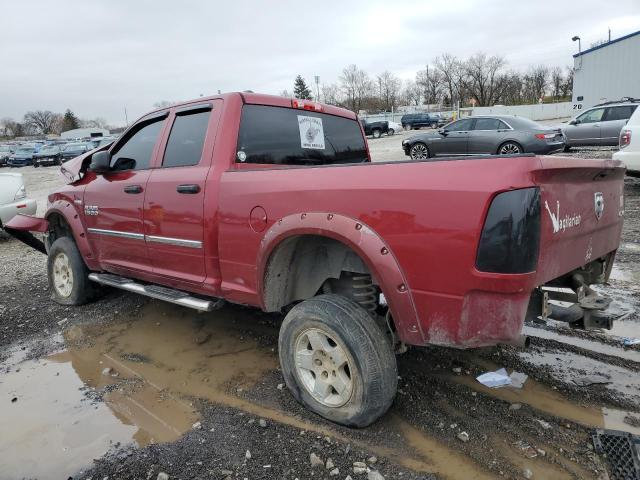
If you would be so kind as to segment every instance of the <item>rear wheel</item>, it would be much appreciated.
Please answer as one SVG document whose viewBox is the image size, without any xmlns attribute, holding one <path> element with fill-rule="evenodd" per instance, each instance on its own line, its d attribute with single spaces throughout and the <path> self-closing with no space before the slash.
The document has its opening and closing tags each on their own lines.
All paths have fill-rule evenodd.
<svg viewBox="0 0 640 480">
<path fill-rule="evenodd" d="M 395 134 L 395 130 L 393 128 L 389 128 L 387 133 L 390 137 L 391 136 Z"/>
<path fill-rule="evenodd" d="M 279 338 L 279 356 L 284 379 L 293 396 L 308 409 L 331 421 L 348 426 L 363 427 L 372 423 L 387 411 L 394 399 L 397 387 L 397 372 L 396 361 L 389 341 L 368 312 L 351 299 L 339 295 L 329 294 L 315 297 L 298 304 L 287 314 L 281 328 Z"/>
<path fill-rule="evenodd" d="M 518 144 L 514 142 L 506 142 L 498 148 L 498 154 L 503 155 L 521 154 L 523 151 L 522 147 Z"/>
<path fill-rule="evenodd" d="M 571 146 L 569 145 L 565 145 L 563 149 L 563 152 L 567 152 L 571 151 Z"/>
<path fill-rule="evenodd" d="M 54 241 L 49 251 L 47 264 L 48 278 L 53 300 L 60 304 L 67 305 L 81 305 L 93 299 L 96 291 L 94 286 L 88 277 L 89 272 L 73 239 L 66 237 L 61 237 Z"/>
<path fill-rule="evenodd" d="M 429 158 L 429 151 L 427 145 L 420 142 L 416 142 L 410 149 L 409 153 L 412 160 L 423 160 Z"/>
<path fill-rule="evenodd" d="M 405 125 L 404 126 L 405 131 L 410 131 L 412 129 L 411 126 L 412 125 L 407 125 L 409 124 Z"/>
<path fill-rule="evenodd" d="M 374 138 L 380 138 L 382 133 L 380 129 L 374 129 L 372 132 L 373 139 Z"/>
</svg>

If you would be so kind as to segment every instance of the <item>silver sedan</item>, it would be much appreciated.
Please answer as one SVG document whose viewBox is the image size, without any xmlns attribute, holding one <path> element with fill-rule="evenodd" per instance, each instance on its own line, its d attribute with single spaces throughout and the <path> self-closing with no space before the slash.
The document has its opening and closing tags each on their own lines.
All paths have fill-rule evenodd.
<svg viewBox="0 0 640 480">
<path fill-rule="evenodd" d="M 481 116 L 464 118 L 450 123 L 437 131 L 429 131 L 411 136 L 401 143 L 405 154 L 415 160 L 422 160 L 439 156 L 467 155 L 506 154 L 519 154 L 524 153 L 547 154 L 563 149 L 565 144 L 564 137 L 560 129 L 547 127 L 525 118 L 506 115 L 500 116 Z"/>
</svg>

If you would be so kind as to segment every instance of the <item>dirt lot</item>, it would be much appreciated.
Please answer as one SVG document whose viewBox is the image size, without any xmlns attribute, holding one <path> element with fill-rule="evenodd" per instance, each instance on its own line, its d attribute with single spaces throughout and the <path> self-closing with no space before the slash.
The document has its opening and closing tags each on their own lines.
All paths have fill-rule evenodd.
<svg viewBox="0 0 640 480">
<path fill-rule="evenodd" d="M 530 348 L 500 347 L 469 352 L 437 348 L 413 348 L 399 358 L 399 394 L 389 414 L 369 428 L 351 431 L 326 422 L 300 407 L 283 387 L 276 352 L 279 317 L 236 306 L 205 314 L 110 289 L 100 301 L 81 307 L 67 308 L 52 302 L 47 291 L 44 256 L 2 235 L 0 241 L 0 478 L 157 479 L 162 471 L 172 478 L 251 479 L 367 478 L 408 479 L 487 479 L 491 478 L 590 479 L 607 478 L 602 461 L 594 454 L 590 438 L 593 428 L 612 428 L 640 434 L 640 349 L 623 347 L 620 336 L 640 337 L 640 242 L 640 180 L 626 179 L 626 219 L 622 244 L 611 284 L 601 289 L 615 298 L 614 307 L 626 315 L 612 331 L 576 332 L 555 323 L 527 326 L 527 333 L 534 337 Z M 529 375 L 523 388 L 489 389 L 476 382 L 475 375 L 502 367 Z M 46 193 L 59 184 L 55 168 L 36 169 L 22 168 L 30 194 L 44 207 Z M 374 160 L 404 159 L 399 147 L 404 134 L 370 141 Z M 610 157 L 609 149 L 582 149 L 571 155 Z M 354 462 L 366 462 L 370 474 L 354 474 Z M 324 464 L 313 464 L 309 455 L 316 454 Z"/>
</svg>

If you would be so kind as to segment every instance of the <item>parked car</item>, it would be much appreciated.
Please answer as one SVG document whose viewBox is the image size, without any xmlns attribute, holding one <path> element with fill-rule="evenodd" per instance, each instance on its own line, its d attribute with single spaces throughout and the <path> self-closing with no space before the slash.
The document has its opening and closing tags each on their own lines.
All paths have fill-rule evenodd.
<svg viewBox="0 0 640 480">
<path fill-rule="evenodd" d="M 96 148 L 111 144 L 115 139 L 115 137 L 107 136 L 103 136 L 105 137 L 99 137 L 92 140 L 91 141 L 93 148 Z"/>
<path fill-rule="evenodd" d="M 33 159 L 33 166 L 37 168 L 37 167 L 47 165 L 60 165 L 62 162 L 62 151 L 59 145 L 44 145 L 39 151 L 34 154 Z"/>
<path fill-rule="evenodd" d="M 389 127 L 389 123 L 386 121 L 381 121 L 369 122 L 364 119 L 360 119 L 364 132 L 366 136 L 371 136 L 374 138 L 379 138 L 383 133 L 388 133 Z"/>
<path fill-rule="evenodd" d="M 24 144 L 17 147 L 15 151 L 9 158 L 6 165 L 13 167 L 23 167 L 28 165 L 32 165 L 33 161 L 33 157 L 36 152 L 35 146 L 31 144 Z"/>
<path fill-rule="evenodd" d="M 0 145 L 0 167 L 7 165 L 7 162 L 9 158 L 14 152 L 14 147 L 9 145 Z"/>
<path fill-rule="evenodd" d="M 48 254 L 47 268 L 53 299 L 64 306 L 90 302 L 100 291 L 96 284 L 113 286 L 204 311 L 216 309 L 225 301 L 254 306 L 269 312 L 287 312 L 279 332 L 279 355 L 283 377 L 294 398 L 318 414 L 341 425 L 367 426 L 389 409 L 395 395 L 398 375 L 394 352 L 409 344 L 468 348 L 507 343 L 527 343 L 520 333 L 525 319 L 552 314 L 577 328 L 610 327 L 612 320 L 604 299 L 585 286 L 607 281 L 622 229 L 623 163 L 614 161 L 525 156 L 515 159 L 499 156 L 449 161 L 372 163 L 357 117 L 352 111 L 308 101 L 244 92 L 202 98 L 157 110 L 140 118 L 112 145 L 85 154 L 60 166 L 68 184 L 51 194 L 44 218 L 17 216 L 5 227 L 10 233 L 46 232 L 40 250 Z M 557 289 L 574 289 L 572 308 L 548 303 Z M 559 287 L 542 295 L 541 285 Z M 568 290 L 560 292 L 563 300 L 571 300 Z"/>
<path fill-rule="evenodd" d="M 439 115 L 426 113 L 414 113 L 401 116 L 401 124 L 405 130 L 418 129 L 424 127 L 437 128 L 443 126 L 445 123 L 443 119 Z"/>
<path fill-rule="evenodd" d="M 636 108 L 633 114 L 626 125 L 622 128 L 619 139 L 619 144 L 620 150 L 613 154 L 613 159 L 623 161 L 627 168 L 627 175 L 640 177 L 640 109 Z"/>
<path fill-rule="evenodd" d="M 438 156 L 496 154 L 515 154 L 526 153 L 547 154 L 563 149 L 564 145 L 563 135 L 559 128 L 549 128 L 526 118 L 504 115 L 502 116 L 481 116 L 464 118 L 450 123 L 437 131 L 420 133 L 403 140 L 402 145 L 405 154 L 415 160 L 421 160 Z"/>
<path fill-rule="evenodd" d="M 566 141 L 565 151 L 576 146 L 614 146 L 618 145 L 621 130 L 638 107 L 638 101 L 624 101 L 622 102 L 609 102 L 591 107 L 571 120 L 562 128 Z"/>
<path fill-rule="evenodd" d="M 387 134 L 389 135 L 393 135 L 397 132 L 403 131 L 402 130 L 402 125 L 399 123 L 391 121 L 389 121 L 388 124 L 388 129 Z"/>
<path fill-rule="evenodd" d="M 72 159 L 84 153 L 93 149 L 93 144 L 85 142 L 72 142 L 74 143 L 69 143 L 64 146 L 61 151 L 61 160 L 63 163 Z"/>
<path fill-rule="evenodd" d="M 34 215 L 36 212 L 36 201 L 32 199 L 28 199 L 22 175 L 18 173 L 0 173 L 0 228 L 11 220 L 14 216 L 20 213 L 27 215 Z"/>
</svg>

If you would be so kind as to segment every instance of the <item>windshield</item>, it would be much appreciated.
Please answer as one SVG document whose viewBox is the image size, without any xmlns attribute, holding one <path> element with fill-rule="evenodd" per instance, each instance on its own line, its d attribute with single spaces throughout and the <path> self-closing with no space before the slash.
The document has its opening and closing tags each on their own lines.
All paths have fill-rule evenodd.
<svg viewBox="0 0 640 480">
<path fill-rule="evenodd" d="M 44 146 L 46 147 L 42 147 L 40 150 L 41 153 L 47 153 L 54 152 L 58 151 L 58 147 L 52 146 Z"/>
<path fill-rule="evenodd" d="M 15 151 L 18 153 L 30 153 L 34 151 L 34 147 L 20 147 Z"/>
<path fill-rule="evenodd" d="M 0 152 L 7 152 L 11 151 L 9 147 L 7 146 L 0 146 Z"/>
</svg>

